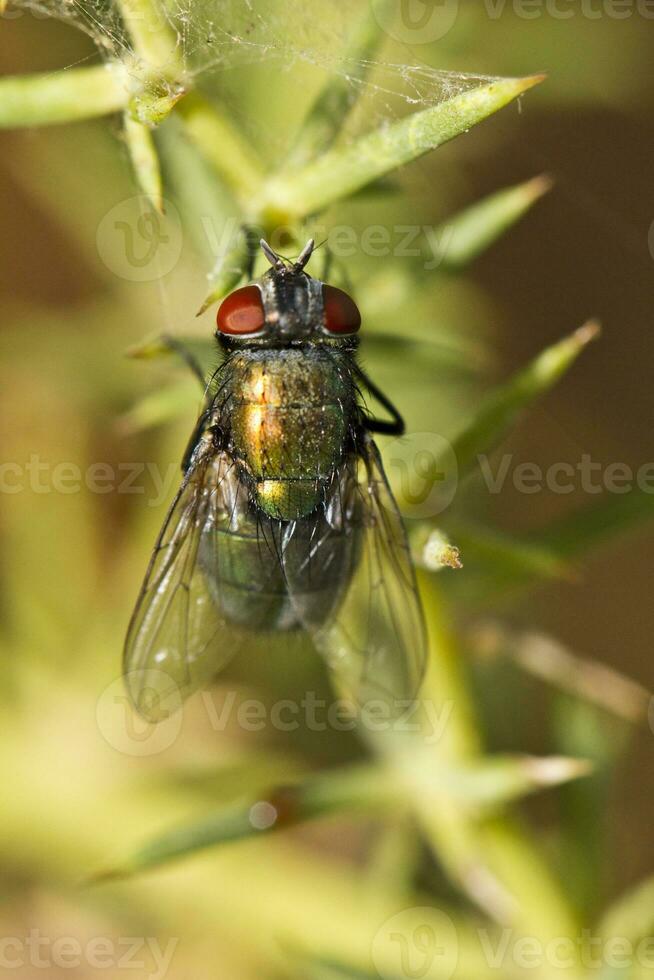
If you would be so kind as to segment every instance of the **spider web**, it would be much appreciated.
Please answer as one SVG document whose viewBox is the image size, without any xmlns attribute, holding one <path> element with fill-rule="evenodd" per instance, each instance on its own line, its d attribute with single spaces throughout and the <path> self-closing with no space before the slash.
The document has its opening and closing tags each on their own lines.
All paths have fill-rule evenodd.
<svg viewBox="0 0 654 980">
<path fill-rule="evenodd" d="M 353 30 L 369 8 L 368 0 L 357 5 L 348 0 L 335 0 L 323 5 L 307 0 L 160 0 L 160 17 L 176 40 L 177 55 L 182 57 L 187 77 L 202 84 L 209 91 L 219 75 L 247 65 L 270 64 L 276 72 L 289 73 L 296 65 L 311 66 L 321 73 L 343 78 L 352 89 L 352 103 L 365 93 L 367 122 L 393 118 L 402 112 L 402 106 L 425 107 L 439 103 L 490 80 L 489 76 L 438 70 L 422 63 L 414 56 L 425 49 L 420 45 L 409 52 L 411 63 L 404 63 L 409 49 L 389 38 L 380 25 L 383 40 L 382 55 L 390 54 L 388 61 L 376 54 L 374 60 L 353 59 L 344 54 Z M 135 0 L 15 0 L 17 6 L 70 23 L 90 36 L 103 59 L 136 66 L 139 60 L 120 11 L 131 7 Z"/>
</svg>

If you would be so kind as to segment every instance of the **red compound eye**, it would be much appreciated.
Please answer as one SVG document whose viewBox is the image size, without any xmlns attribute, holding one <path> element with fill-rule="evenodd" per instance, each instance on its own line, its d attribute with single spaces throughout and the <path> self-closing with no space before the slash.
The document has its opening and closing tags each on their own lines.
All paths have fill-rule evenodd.
<svg viewBox="0 0 654 980">
<path fill-rule="evenodd" d="M 353 299 L 344 291 L 336 287 L 328 285 L 323 285 L 323 300 L 325 316 L 325 327 L 330 333 L 341 334 L 351 334 L 357 332 L 361 325 L 361 315 Z"/>
<path fill-rule="evenodd" d="M 251 285 L 236 290 L 224 299 L 219 308 L 217 315 L 217 326 L 219 332 L 230 335 L 236 335 L 256 333 L 265 326 L 265 316 L 261 292 L 257 286 Z"/>
</svg>

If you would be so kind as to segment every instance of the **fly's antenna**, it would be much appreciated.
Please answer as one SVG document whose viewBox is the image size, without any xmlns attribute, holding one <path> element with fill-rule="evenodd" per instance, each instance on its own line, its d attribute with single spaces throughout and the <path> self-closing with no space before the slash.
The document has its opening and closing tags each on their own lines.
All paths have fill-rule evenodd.
<svg viewBox="0 0 654 980">
<path fill-rule="evenodd" d="M 296 273 L 301 273 L 308 262 L 315 248 L 315 244 L 314 239 L 310 239 L 302 250 L 297 260 L 293 263 L 287 258 L 276 253 L 268 243 L 264 239 L 260 239 L 260 245 L 262 250 L 273 268 L 280 272 L 285 271 Z"/>
<path fill-rule="evenodd" d="M 282 257 L 278 255 L 266 241 L 262 238 L 260 241 L 260 246 L 266 257 L 272 266 L 280 271 L 285 268 Z"/>
<path fill-rule="evenodd" d="M 295 271 L 302 271 L 310 259 L 315 247 L 315 242 L 313 238 L 310 238 L 294 264 Z"/>
</svg>

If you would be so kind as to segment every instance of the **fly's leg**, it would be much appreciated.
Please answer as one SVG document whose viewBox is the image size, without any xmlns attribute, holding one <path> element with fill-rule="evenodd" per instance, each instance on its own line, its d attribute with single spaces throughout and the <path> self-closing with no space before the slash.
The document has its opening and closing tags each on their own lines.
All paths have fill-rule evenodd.
<svg viewBox="0 0 654 980">
<path fill-rule="evenodd" d="M 205 387 L 205 377 L 204 372 L 198 360 L 183 342 L 170 335 L 163 335 L 161 339 L 164 345 L 170 350 L 179 356 L 189 368 L 199 381 L 203 388 Z"/>
<path fill-rule="evenodd" d="M 364 426 L 369 432 L 400 436 L 405 433 L 405 424 L 403 418 L 393 404 L 358 365 L 355 365 L 355 373 L 374 397 L 391 416 L 390 421 L 367 416 L 364 420 Z"/>
<path fill-rule="evenodd" d="M 193 452 L 198 442 L 212 417 L 215 396 L 210 392 L 211 384 L 218 373 L 217 371 L 207 383 L 205 375 L 199 362 L 188 348 L 180 341 L 169 335 L 163 335 L 162 342 L 183 360 L 197 378 L 202 386 L 205 396 L 203 409 L 193 429 L 182 458 L 181 470 L 184 474 L 188 469 Z"/>
<path fill-rule="evenodd" d="M 182 458 L 182 474 L 188 470 L 193 452 L 214 414 L 213 408 L 215 397 L 210 391 L 211 384 L 216 377 L 220 368 L 214 374 L 207 383 L 199 361 L 182 341 L 166 333 L 161 339 L 168 349 L 178 355 L 191 370 L 202 386 L 204 393 L 204 406 L 197 421 L 194 426 Z"/>
<path fill-rule="evenodd" d="M 181 468 L 183 473 L 186 474 L 194 451 L 207 426 L 212 414 L 212 409 L 210 405 L 202 413 L 199 417 L 195 425 L 188 442 L 182 458 Z"/>
</svg>

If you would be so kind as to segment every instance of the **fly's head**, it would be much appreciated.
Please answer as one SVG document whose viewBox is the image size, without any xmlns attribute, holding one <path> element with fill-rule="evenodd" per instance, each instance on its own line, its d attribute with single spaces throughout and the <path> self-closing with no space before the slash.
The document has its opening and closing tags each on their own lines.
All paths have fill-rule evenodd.
<svg viewBox="0 0 654 980">
<path fill-rule="evenodd" d="M 237 289 L 223 300 L 217 314 L 217 335 L 223 344 L 231 348 L 252 347 L 283 347 L 321 344 L 326 346 L 352 348 L 356 343 L 356 335 L 361 325 L 361 317 L 357 306 L 347 293 L 310 276 L 305 269 L 314 249 L 313 239 L 309 241 L 296 261 L 292 262 L 275 253 L 263 239 L 260 246 L 271 265 L 270 269 L 254 283 Z"/>
</svg>

